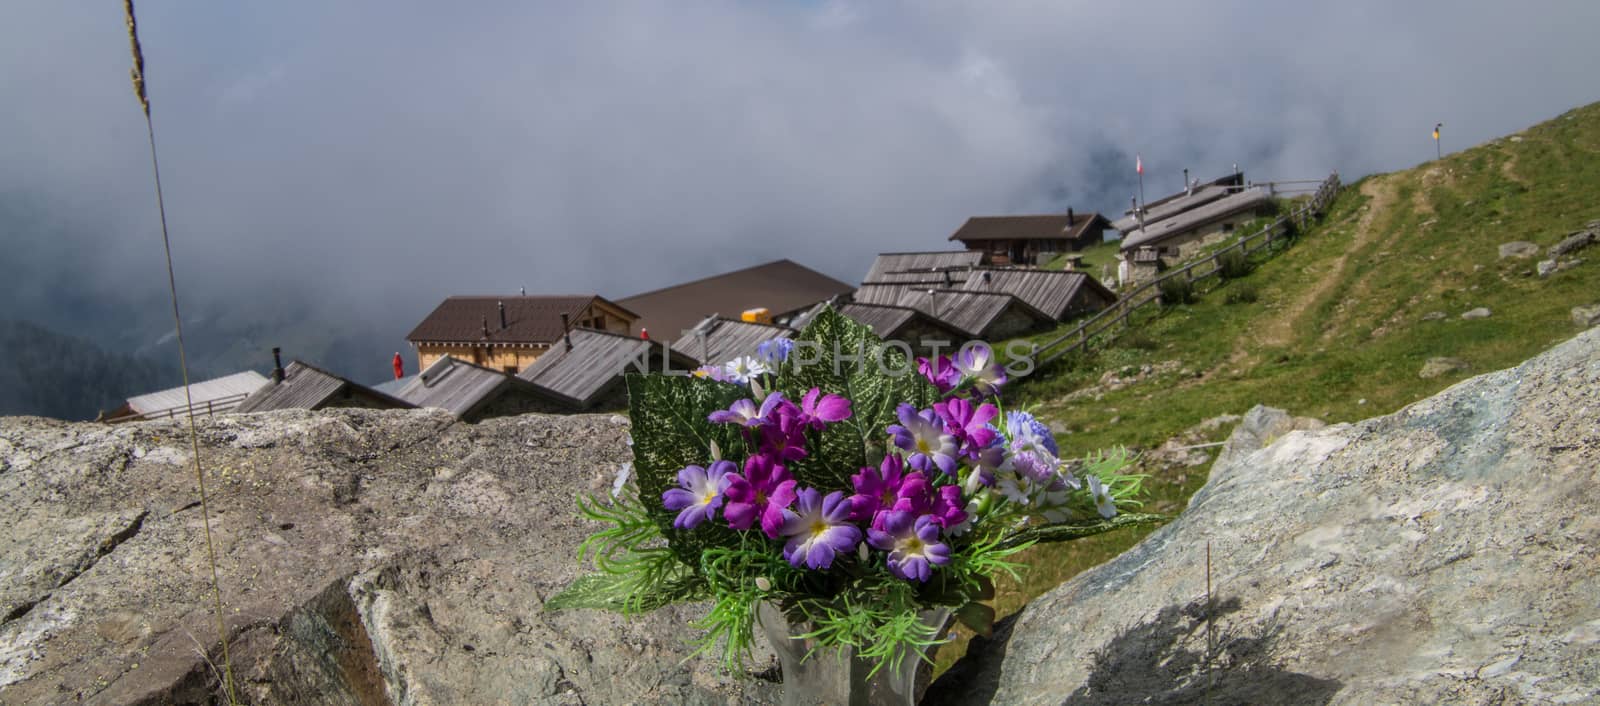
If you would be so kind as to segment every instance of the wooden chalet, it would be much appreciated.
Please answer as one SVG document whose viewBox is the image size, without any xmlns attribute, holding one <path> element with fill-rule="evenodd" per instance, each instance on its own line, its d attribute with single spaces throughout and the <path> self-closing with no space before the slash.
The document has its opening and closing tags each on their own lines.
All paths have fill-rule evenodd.
<svg viewBox="0 0 1600 706">
<path fill-rule="evenodd" d="M 1151 251 L 1169 262 L 1185 259 L 1192 248 L 1185 246 L 1203 244 L 1213 235 L 1230 236 L 1237 226 L 1258 216 L 1271 215 L 1276 205 L 1267 188 L 1255 187 L 1233 193 L 1154 223 L 1147 222 L 1144 228 L 1125 233 L 1119 249 L 1126 260 L 1132 252 Z"/>
<path fill-rule="evenodd" d="M 789 327 L 736 320 L 718 316 L 711 316 L 692 327 L 687 335 L 679 337 L 673 348 L 706 364 L 721 364 L 742 356 L 753 356 L 757 354 L 759 345 L 775 338 L 791 338 L 797 332 Z"/>
<path fill-rule="evenodd" d="M 852 290 L 850 285 L 789 260 L 783 259 L 744 269 L 717 275 L 620 299 L 619 304 L 640 315 L 640 323 L 654 340 L 677 341 L 690 329 L 710 316 L 730 318 L 740 317 L 742 312 L 763 309 L 770 323 L 786 325 L 816 304 Z"/>
<path fill-rule="evenodd" d="M 1054 324 L 1055 319 L 1015 296 L 999 292 L 971 291 L 963 289 L 916 286 L 905 284 L 862 285 L 856 292 L 854 300 L 858 303 L 914 309 L 932 318 L 964 337 L 994 341 L 1019 335 Z"/>
<path fill-rule="evenodd" d="M 273 379 L 261 386 L 240 403 L 236 411 L 243 413 L 266 412 L 285 409 L 317 410 L 335 408 L 397 409 L 412 408 L 413 404 L 295 359 L 286 369 L 274 370 Z"/>
<path fill-rule="evenodd" d="M 418 370 L 427 369 L 445 356 L 514 375 L 528 367 L 560 340 L 566 332 L 578 327 L 628 334 L 639 316 L 627 308 L 596 295 L 569 296 L 452 296 L 445 300 L 414 328 L 407 338 L 418 352 Z"/>
<path fill-rule="evenodd" d="M 628 402 L 624 378 L 628 372 L 690 371 L 698 365 L 697 359 L 670 349 L 665 343 L 611 332 L 579 328 L 569 333 L 563 341 L 516 377 L 530 384 L 564 411 L 625 410 Z"/>
<path fill-rule="evenodd" d="M 966 335 L 947 324 L 914 308 L 895 305 L 884 305 L 852 302 L 840 305 L 837 309 L 841 314 L 866 326 L 882 339 L 903 342 L 919 353 L 926 352 L 928 346 L 924 345 L 924 341 L 960 342 Z"/>
<path fill-rule="evenodd" d="M 944 279 L 947 274 L 964 278 L 966 271 L 982 264 L 984 253 L 974 250 L 885 253 L 878 254 L 862 282 L 869 283 L 919 282 Z"/>
<path fill-rule="evenodd" d="M 534 412 L 557 411 L 551 399 L 539 389 L 527 381 L 502 371 L 459 360 L 447 355 L 439 358 L 400 388 L 396 396 L 418 407 L 442 409 L 458 419 L 473 422 L 488 418 Z"/>
<path fill-rule="evenodd" d="M 1205 182 L 1186 184 L 1185 189 L 1143 204 L 1143 222 L 1147 227 L 1160 221 L 1217 200 L 1244 189 L 1245 185 L 1243 172 L 1236 172 Z M 1140 228 L 1140 215 L 1136 207 L 1125 210 L 1123 216 L 1112 223 L 1112 228 L 1125 235 Z"/>
<path fill-rule="evenodd" d="M 102 416 L 102 420 L 110 423 L 178 417 L 190 414 L 208 416 L 235 410 L 248 396 L 269 382 L 266 377 L 254 371 L 245 371 L 225 376 L 191 383 L 186 397 L 185 388 L 181 386 L 131 397 L 115 410 Z"/>
<path fill-rule="evenodd" d="M 1058 254 L 1077 251 L 1103 242 L 1105 230 L 1111 226 L 1110 222 L 1098 213 L 1075 213 L 1070 209 L 1064 214 L 981 217 L 971 217 L 948 240 L 961 242 L 969 251 L 981 253 L 983 265 L 1039 265 Z"/>
</svg>

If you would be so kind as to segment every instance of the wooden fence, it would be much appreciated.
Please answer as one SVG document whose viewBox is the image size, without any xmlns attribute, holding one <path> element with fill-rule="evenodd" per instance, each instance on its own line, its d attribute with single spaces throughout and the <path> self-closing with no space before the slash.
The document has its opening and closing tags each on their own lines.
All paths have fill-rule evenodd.
<svg viewBox="0 0 1600 706">
<path fill-rule="evenodd" d="M 188 411 L 189 416 L 210 416 L 233 410 L 248 397 L 250 393 L 239 393 L 232 395 L 205 401 L 142 413 L 135 413 L 103 419 L 104 423 L 118 423 L 178 417 Z"/>
<path fill-rule="evenodd" d="M 1311 219 L 1321 214 L 1342 188 L 1337 171 L 1323 180 L 1309 200 L 1256 233 L 1248 235 L 1202 259 L 1194 261 L 1143 284 L 1126 293 L 1115 303 L 1079 323 L 1076 327 L 1057 338 L 1034 348 L 1034 359 L 1041 365 L 1049 364 L 1069 353 L 1087 351 L 1100 336 L 1118 327 L 1126 327 L 1134 311 L 1159 301 L 1162 282 L 1182 277 L 1191 284 L 1219 274 L 1222 269 L 1220 258 L 1226 253 L 1238 250 L 1246 256 L 1268 247 L 1285 236 L 1291 226 L 1303 231 Z"/>
</svg>

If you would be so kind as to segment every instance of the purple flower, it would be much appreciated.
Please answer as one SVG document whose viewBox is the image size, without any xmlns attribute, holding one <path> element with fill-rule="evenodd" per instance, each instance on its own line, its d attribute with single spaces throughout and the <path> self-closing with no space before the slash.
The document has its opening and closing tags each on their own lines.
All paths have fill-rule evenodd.
<svg viewBox="0 0 1600 706">
<path fill-rule="evenodd" d="M 956 398 L 937 403 L 932 407 L 944 423 L 946 431 L 955 437 L 963 446 L 968 456 L 976 457 L 979 451 L 989 446 L 996 436 L 995 430 L 988 423 L 998 415 L 998 409 L 995 405 L 986 403 L 975 407 L 971 402 L 961 398 Z"/>
<path fill-rule="evenodd" d="M 904 479 L 903 472 L 903 458 L 894 454 L 887 454 L 877 468 L 863 467 L 860 472 L 851 477 L 856 494 L 851 497 L 853 506 L 852 521 L 863 522 L 873 520 L 878 511 L 890 509 L 898 499 L 901 485 Z"/>
<path fill-rule="evenodd" d="M 1052 432 L 1049 427 L 1027 412 L 1014 411 L 1007 414 L 1006 426 L 1008 435 L 1014 442 L 1026 438 L 1028 443 L 1048 451 L 1053 456 L 1059 456 L 1059 449 Z"/>
<path fill-rule="evenodd" d="M 799 491 L 796 509 L 787 513 L 780 532 L 788 538 L 783 551 L 783 557 L 796 567 L 803 565 L 813 569 L 826 569 L 830 567 L 836 554 L 849 552 L 857 546 L 862 538 L 860 530 L 848 522 L 852 509 L 851 501 L 840 491 L 834 491 L 823 498 L 817 489 L 808 488 Z"/>
<path fill-rule="evenodd" d="M 850 400 L 835 394 L 822 395 L 819 388 L 814 387 L 803 396 L 800 411 L 802 422 L 819 429 L 826 423 L 838 422 L 851 417 L 852 413 Z"/>
<path fill-rule="evenodd" d="M 992 439 L 990 445 L 979 451 L 976 455 L 963 487 L 968 495 L 976 494 L 981 486 L 992 486 L 996 481 L 996 472 L 1005 462 L 1005 448 L 1000 439 L 997 437 Z"/>
<path fill-rule="evenodd" d="M 777 539 L 784 517 L 784 510 L 796 500 L 795 482 L 789 475 L 786 468 L 765 455 L 757 454 L 747 459 L 743 474 L 729 474 L 730 481 L 723 492 L 728 504 L 723 512 L 731 528 L 742 530 L 751 528 L 758 518 L 762 529 L 769 538 Z"/>
<path fill-rule="evenodd" d="M 999 363 L 990 347 L 982 343 L 974 343 L 964 347 L 959 351 L 954 363 L 963 378 L 973 382 L 975 390 L 981 395 L 988 395 L 996 393 L 1001 385 L 1007 383 L 1007 377 L 1003 368 Z"/>
<path fill-rule="evenodd" d="M 1055 473 L 1060 464 L 1057 454 L 1058 447 L 1049 428 L 1026 412 L 1012 412 L 1007 415 L 1006 430 L 1010 439 L 1011 465 L 1014 470 L 1039 482 L 1048 481 Z"/>
<path fill-rule="evenodd" d="M 873 528 L 868 531 L 869 545 L 889 553 L 887 564 L 892 574 L 903 579 L 925 582 L 930 578 L 933 564 L 946 564 L 950 561 L 949 547 L 939 539 L 940 528 L 930 516 L 915 516 L 911 512 L 887 512 L 882 529 Z"/>
<path fill-rule="evenodd" d="M 901 403 L 897 409 L 900 425 L 890 425 L 886 430 L 893 435 L 895 446 L 908 452 L 908 465 L 918 470 L 926 471 L 935 466 L 943 473 L 954 475 L 957 461 L 957 438 L 944 432 L 943 424 L 935 416 L 932 410 L 919 410 L 907 403 Z"/>
<path fill-rule="evenodd" d="M 786 360 L 795 345 L 793 340 L 786 338 L 775 338 L 760 343 L 757 347 L 757 356 L 773 367 Z"/>
<path fill-rule="evenodd" d="M 793 405 L 786 405 L 788 409 L 779 409 L 760 430 L 759 448 L 761 453 L 779 461 L 792 461 L 804 458 L 808 455 L 805 446 L 805 427 L 796 414 L 789 411 L 793 409 Z"/>
<path fill-rule="evenodd" d="M 692 374 L 697 377 L 706 378 L 721 382 L 729 382 L 725 371 L 721 365 L 706 365 L 695 369 Z"/>
<path fill-rule="evenodd" d="M 719 460 L 711 465 L 709 470 L 699 466 L 687 466 L 677 474 L 681 488 L 670 488 L 663 493 L 663 504 L 667 509 L 680 511 L 674 522 L 674 527 L 681 529 L 693 528 L 702 522 L 713 518 L 715 511 L 723 504 L 723 493 L 730 483 L 730 474 L 737 468 L 731 461 Z"/>
<path fill-rule="evenodd" d="M 763 401 L 759 409 L 751 399 L 742 399 L 735 402 L 726 410 L 718 410 L 708 415 L 708 421 L 715 423 L 731 423 L 750 428 L 758 427 L 771 421 L 773 413 L 779 409 L 786 401 L 780 392 L 772 392 Z"/>
<path fill-rule="evenodd" d="M 918 371 L 934 385 L 941 394 L 946 393 L 955 388 L 960 380 L 960 373 L 953 365 L 949 357 L 945 356 L 939 356 L 935 359 L 917 358 Z"/>
<path fill-rule="evenodd" d="M 897 499 L 889 510 L 910 513 L 915 516 L 929 515 L 941 527 L 953 526 L 966 520 L 965 505 L 960 496 L 961 488 L 955 485 L 933 486 L 921 472 L 912 472 L 905 477 L 901 484 Z M 874 526 L 881 528 L 885 517 L 881 514 L 874 521 Z"/>
</svg>

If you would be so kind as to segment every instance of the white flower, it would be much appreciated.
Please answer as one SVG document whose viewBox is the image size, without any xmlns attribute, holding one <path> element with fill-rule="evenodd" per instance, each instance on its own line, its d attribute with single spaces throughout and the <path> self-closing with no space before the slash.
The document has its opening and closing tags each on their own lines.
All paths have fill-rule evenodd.
<svg viewBox="0 0 1600 706">
<path fill-rule="evenodd" d="M 1102 517 L 1109 519 L 1117 514 L 1115 503 L 1108 489 L 1097 476 L 1089 475 L 1088 480 L 1089 489 L 1097 510 Z"/>
<path fill-rule="evenodd" d="M 769 579 L 763 576 L 757 576 L 754 582 L 758 589 L 764 592 L 771 590 L 771 583 Z"/>
<path fill-rule="evenodd" d="M 760 375 L 770 373 L 771 369 L 764 363 L 758 359 L 750 356 L 744 356 L 728 362 L 724 367 L 725 372 L 730 381 L 740 384 L 748 384 L 754 378 Z"/>
</svg>

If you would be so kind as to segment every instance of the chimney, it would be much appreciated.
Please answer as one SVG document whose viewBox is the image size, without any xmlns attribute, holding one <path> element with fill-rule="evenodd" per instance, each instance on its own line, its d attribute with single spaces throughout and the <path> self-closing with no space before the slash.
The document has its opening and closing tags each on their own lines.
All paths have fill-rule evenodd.
<svg viewBox="0 0 1600 706">
<path fill-rule="evenodd" d="M 1069 206 L 1067 212 L 1068 220 L 1068 224 L 1069 230 L 1075 221 L 1075 216 L 1073 208 Z"/>
<path fill-rule="evenodd" d="M 526 296 L 526 291 L 525 287 L 521 287 L 520 290 L 520 295 L 522 296 Z"/>
<path fill-rule="evenodd" d="M 1193 191 L 1193 186 L 1190 180 L 1189 173 L 1189 169 L 1185 168 L 1184 170 L 1184 183 L 1186 187 L 1186 195 L 1192 195 Z"/>
<path fill-rule="evenodd" d="M 570 326 L 569 321 L 570 317 L 568 313 L 563 312 L 560 316 L 563 330 L 563 338 L 565 345 L 565 349 L 568 351 L 572 350 L 572 344 L 570 338 Z"/>
<path fill-rule="evenodd" d="M 273 347 L 272 352 L 274 363 L 274 367 L 272 371 L 272 378 L 274 382 L 282 382 L 285 378 L 285 373 L 281 361 L 281 349 L 278 347 Z"/>
<path fill-rule="evenodd" d="M 487 318 L 485 315 L 481 320 L 482 335 L 484 339 L 488 339 L 490 335 L 490 332 L 487 325 Z"/>
<path fill-rule="evenodd" d="M 504 303 L 503 300 L 497 302 L 499 318 L 500 329 L 503 330 L 507 327 L 507 323 Z"/>
</svg>

